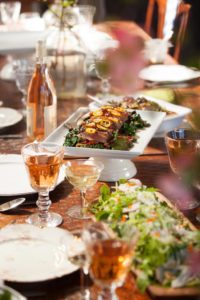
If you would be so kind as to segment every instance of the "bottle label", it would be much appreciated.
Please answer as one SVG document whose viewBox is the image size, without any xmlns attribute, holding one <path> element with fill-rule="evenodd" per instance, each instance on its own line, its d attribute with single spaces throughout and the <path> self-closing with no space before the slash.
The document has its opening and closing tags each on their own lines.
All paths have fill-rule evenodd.
<svg viewBox="0 0 200 300">
<path fill-rule="evenodd" d="M 56 128 L 57 124 L 56 107 L 56 105 L 50 105 L 52 106 L 48 106 L 44 107 L 44 121 L 45 133 L 45 137 L 46 137 Z"/>
<path fill-rule="evenodd" d="M 27 112 L 27 118 L 26 116 L 27 122 L 27 136 L 33 136 L 33 130 L 34 132 L 33 127 L 33 122 L 34 124 L 33 119 L 33 108 L 31 107 L 27 107 L 26 114 Z"/>
</svg>

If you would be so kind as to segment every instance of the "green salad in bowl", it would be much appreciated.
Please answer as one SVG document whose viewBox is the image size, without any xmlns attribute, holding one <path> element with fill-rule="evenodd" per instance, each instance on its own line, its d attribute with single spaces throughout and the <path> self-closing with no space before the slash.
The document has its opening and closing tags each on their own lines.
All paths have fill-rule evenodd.
<svg viewBox="0 0 200 300">
<path fill-rule="evenodd" d="M 134 179 L 130 180 L 122 180 L 112 189 L 105 185 L 101 188 L 99 200 L 91 205 L 90 210 L 97 220 L 107 222 L 119 237 L 128 236 L 132 228 L 136 228 L 139 236 L 137 241 L 133 263 L 133 269 L 137 276 L 137 282 L 140 289 L 144 291 L 149 286 L 153 284 L 158 284 L 162 286 L 176 288 L 190 286 L 200 286 L 200 276 L 194 275 L 191 271 L 188 263 L 188 259 L 191 251 L 200 251 L 200 231 L 192 229 L 188 220 L 180 213 L 176 210 L 173 210 L 155 188 L 149 188 L 143 185 L 137 180 Z"/>
</svg>

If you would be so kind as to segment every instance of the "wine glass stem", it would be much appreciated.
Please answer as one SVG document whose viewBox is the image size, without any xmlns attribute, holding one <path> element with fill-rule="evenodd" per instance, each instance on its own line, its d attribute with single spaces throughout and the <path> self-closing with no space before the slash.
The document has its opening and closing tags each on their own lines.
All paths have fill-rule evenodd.
<svg viewBox="0 0 200 300">
<path fill-rule="evenodd" d="M 99 295 L 98 294 L 98 299 L 96 300 L 118 300 L 118 298 L 115 292 L 115 288 L 114 290 L 111 286 L 110 288 L 108 287 L 104 287 L 101 291 Z"/>
<path fill-rule="evenodd" d="M 81 190 L 80 192 L 81 196 L 81 202 L 82 214 L 84 215 L 86 213 L 87 207 L 88 205 L 87 204 L 86 195 L 86 191 L 85 190 Z"/>
<path fill-rule="evenodd" d="M 49 215 L 49 208 L 51 204 L 51 200 L 49 198 L 49 192 L 39 192 L 39 196 L 37 201 L 36 203 L 39 209 L 39 218 L 40 218 L 43 223 L 44 221 L 44 223 L 48 221 Z"/>
<path fill-rule="evenodd" d="M 108 79 L 102 79 L 101 84 L 101 88 L 103 96 L 107 96 L 109 94 L 110 90 L 110 84 Z"/>
</svg>

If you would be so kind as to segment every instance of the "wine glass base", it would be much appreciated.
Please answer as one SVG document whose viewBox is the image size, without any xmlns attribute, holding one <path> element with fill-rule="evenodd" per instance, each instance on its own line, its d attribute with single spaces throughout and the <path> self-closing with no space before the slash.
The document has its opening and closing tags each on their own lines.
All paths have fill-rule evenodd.
<svg viewBox="0 0 200 300">
<path fill-rule="evenodd" d="M 27 223 L 38 226 L 39 227 L 55 227 L 59 226 L 62 222 L 63 220 L 62 218 L 59 214 L 55 213 L 51 213 L 53 212 L 49 213 L 49 216 L 46 222 L 45 222 L 39 217 L 39 213 L 32 214 L 26 221 Z"/>
<path fill-rule="evenodd" d="M 182 202 L 178 205 L 179 209 L 183 211 L 192 210 L 197 208 L 198 206 L 199 208 L 199 202 L 195 200 L 192 200 L 190 203 L 183 205 Z"/>
<path fill-rule="evenodd" d="M 196 219 L 199 223 L 200 221 L 200 216 L 199 212 L 196 216 Z"/>
<path fill-rule="evenodd" d="M 73 218 L 79 219 L 86 220 L 91 218 L 91 215 L 89 213 L 85 212 L 84 212 L 82 207 L 78 205 L 74 205 L 76 206 L 73 206 L 69 209 L 68 209 L 66 213 L 67 213 L 67 215 Z"/>
</svg>

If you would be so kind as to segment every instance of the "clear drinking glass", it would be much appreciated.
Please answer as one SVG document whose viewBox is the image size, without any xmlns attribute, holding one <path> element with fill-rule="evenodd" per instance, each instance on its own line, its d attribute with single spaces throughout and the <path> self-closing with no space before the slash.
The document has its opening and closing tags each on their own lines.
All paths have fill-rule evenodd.
<svg viewBox="0 0 200 300">
<path fill-rule="evenodd" d="M 31 215 L 27 220 L 28 223 L 36 225 L 42 227 L 55 227 L 62 223 L 62 218 L 59 214 L 55 213 L 49 212 L 49 208 L 51 205 L 51 201 L 49 197 L 49 192 L 53 190 L 56 185 L 64 153 L 64 150 L 62 146 L 52 143 L 47 143 L 43 142 L 39 143 L 35 142 L 30 144 L 25 145 L 22 149 L 22 155 L 26 166 L 27 172 L 29 176 L 30 183 L 33 189 L 37 191 L 39 195 L 38 199 L 36 203 L 39 209 L 39 212 Z"/>
<path fill-rule="evenodd" d="M 79 16 L 79 24 L 85 24 L 89 26 L 92 26 L 93 22 L 93 19 L 96 11 L 96 7 L 92 5 L 76 5 L 74 8 L 74 10 L 78 10 Z"/>
<path fill-rule="evenodd" d="M 136 241 L 136 233 L 133 238 L 127 239 L 119 239 L 113 234 L 106 230 L 105 224 L 99 222 L 91 224 L 84 229 L 82 236 L 86 246 L 86 256 L 88 257 L 89 269 L 89 273 L 91 277 L 94 281 L 101 289 L 97 299 L 108 299 L 117 299 L 115 292 L 116 287 L 120 286 L 123 284 L 129 270 L 131 266 L 134 250 L 134 246 Z"/>
<path fill-rule="evenodd" d="M 73 206 L 67 211 L 68 215 L 74 218 L 82 219 L 86 219 L 90 218 L 90 216 L 87 211 L 88 207 L 88 203 L 86 199 L 86 193 L 87 189 L 95 185 L 99 178 L 100 174 L 104 167 L 102 163 L 94 161 L 87 159 L 75 159 L 77 160 L 68 161 L 65 165 L 65 169 L 66 177 L 71 184 L 76 188 L 80 190 L 81 198 L 81 205 Z"/>
<path fill-rule="evenodd" d="M 79 299 L 90 300 L 90 292 L 87 286 L 85 286 L 85 278 L 88 274 L 88 269 L 89 267 L 88 262 L 86 257 L 85 246 L 82 240 L 82 229 L 78 229 L 71 232 L 73 234 L 76 245 L 79 244 L 78 251 L 73 246 L 69 245 L 68 250 L 68 260 L 73 264 L 79 267 L 80 269 L 80 291 L 76 292 L 77 298 Z"/>
<path fill-rule="evenodd" d="M 0 7 L 1 19 L 4 24 L 8 26 L 12 25 L 18 20 L 20 13 L 21 8 L 21 4 L 20 1 L 5 1 L 7 2 L 2 2 L 0 3 Z"/>
<path fill-rule="evenodd" d="M 168 153 L 169 161 L 171 169 L 181 180 L 185 176 L 186 172 L 190 172 L 193 167 L 195 159 L 200 153 L 200 133 L 188 129 L 182 128 L 178 128 L 180 129 L 175 129 L 167 133 L 165 137 L 165 141 Z M 199 205 L 197 201 L 193 200 L 195 201 L 191 201 L 185 209 L 191 209 L 195 208 Z M 198 188 L 197 182 L 192 184 Z"/>
<path fill-rule="evenodd" d="M 34 67 L 33 63 L 24 59 L 20 59 L 22 60 L 17 60 L 13 62 L 13 67 L 15 74 L 16 85 L 22 94 L 23 95 L 22 99 L 21 99 L 24 106 L 26 106 L 26 101 L 28 86 L 31 78 L 33 74 L 34 68 Z"/>
<path fill-rule="evenodd" d="M 145 46 L 144 53 L 147 60 L 152 64 L 163 64 L 165 61 L 168 51 L 168 49 L 171 45 L 168 40 L 160 39 L 150 39 L 145 42 Z"/>
</svg>

